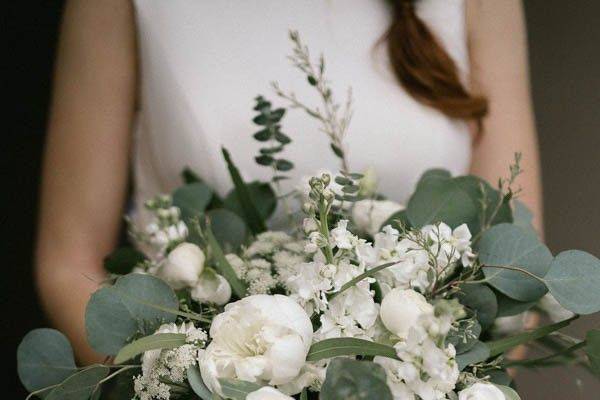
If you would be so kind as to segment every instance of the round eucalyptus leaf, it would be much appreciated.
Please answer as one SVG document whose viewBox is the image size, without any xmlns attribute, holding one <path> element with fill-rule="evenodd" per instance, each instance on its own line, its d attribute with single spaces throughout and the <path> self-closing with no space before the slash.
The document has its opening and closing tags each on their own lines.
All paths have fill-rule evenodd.
<svg viewBox="0 0 600 400">
<path fill-rule="evenodd" d="M 245 223 L 237 214 L 225 209 L 215 209 L 207 212 L 211 225 L 211 229 L 220 246 L 227 252 L 235 251 L 246 241 L 248 230 Z"/>
<path fill-rule="evenodd" d="M 135 333 L 151 334 L 163 323 L 174 322 L 177 317 L 175 313 L 179 307 L 179 302 L 173 290 L 164 282 L 158 278 L 143 274 L 131 274 L 118 278 L 113 286 L 100 289 L 93 294 L 87 306 L 85 319 L 88 338 L 91 346 L 97 351 L 104 354 L 114 355 L 130 340 Z"/>
<path fill-rule="evenodd" d="M 73 350 L 67 338 L 62 333 L 53 329 L 44 328 L 31 331 L 25 336 L 19 345 L 17 351 L 17 355 L 18 375 L 24 387 L 31 392 L 36 391 L 57 384 L 61 382 L 76 371 L 76 366 L 74 361 Z"/>
<path fill-rule="evenodd" d="M 462 284 L 458 296 L 460 303 L 467 307 L 474 312 L 477 319 L 484 330 L 488 328 L 493 324 L 496 317 L 497 316 L 498 306 L 495 294 L 488 286 L 481 284 Z"/>
<path fill-rule="evenodd" d="M 538 303 L 537 301 L 525 302 L 521 302 L 513 299 L 501 293 L 496 291 L 495 293 L 498 304 L 498 309 L 497 318 L 517 315 L 522 313 L 528 310 Z"/>
<path fill-rule="evenodd" d="M 479 245 L 479 258 L 484 265 L 483 272 L 490 285 L 509 297 L 522 302 L 534 301 L 542 297 L 547 291 L 546 285 L 538 279 L 532 277 L 521 271 L 511 270 L 504 268 L 493 268 L 496 267 L 510 267 L 522 269 L 540 278 L 544 278 L 550 267 L 552 255 L 546 246 L 539 241 L 536 235 L 532 232 L 512 224 L 503 223 L 495 226 L 486 231 L 481 237 Z"/>
<path fill-rule="evenodd" d="M 45 400 L 88 400 L 93 393 L 97 390 L 101 380 L 105 378 L 109 372 L 109 368 L 101 365 L 94 365 L 81 370 L 71 375 L 58 386 L 51 390 L 45 398 Z"/>
<path fill-rule="evenodd" d="M 375 363 L 368 361 L 360 361 L 343 358 L 335 358 L 330 362 L 326 372 L 326 377 L 321 389 L 319 400 L 335 400 L 344 399 L 367 400 L 375 399 L 382 400 L 392 400 L 393 396 L 386 382 L 386 376 L 382 367 Z"/>
<path fill-rule="evenodd" d="M 545 278 L 546 282 L 551 293 L 562 306 L 571 311 L 577 314 L 591 314 L 600 311 L 600 260 L 589 253 L 577 250 L 568 250 L 557 255 L 551 264 L 550 269 Z"/>
<path fill-rule="evenodd" d="M 187 222 L 194 217 L 200 216 L 204 211 L 211 200 L 213 193 L 212 189 L 205 184 L 200 182 L 196 182 L 179 187 L 179 188 L 174 191 L 172 196 L 173 200 L 173 205 L 180 208 L 183 220 Z"/>
<path fill-rule="evenodd" d="M 463 353 L 456 356 L 456 360 L 460 371 L 464 370 L 467 366 L 479 363 L 485 361 L 490 355 L 490 351 L 487 345 L 482 342 L 478 341 L 468 352 Z"/>
<path fill-rule="evenodd" d="M 276 196 L 270 184 L 262 182 L 255 181 L 246 185 L 251 199 L 262 219 L 266 220 L 274 213 L 277 203 Z M 224 207 L 241 217 L 244 218 L 244 213 L 237 195 L 235 189 L 229 192 L 224 201 Z"/>
</svg>

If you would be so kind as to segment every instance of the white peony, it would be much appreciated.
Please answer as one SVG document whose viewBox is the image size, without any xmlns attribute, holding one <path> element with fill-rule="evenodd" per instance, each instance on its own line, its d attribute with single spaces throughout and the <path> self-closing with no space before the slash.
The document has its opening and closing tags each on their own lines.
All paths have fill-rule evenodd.
<svg viewBox="0 0 600 400">
<path fill-rule="evenodd" d="M 433 315 L 434 311 L 434 307 L 426 301 L 425 297 L 412 289 L 403 289 L 397 288 L 390 291 L 383 299 L 381 304 L 380 315 L 382 321 L 385 327 L 401 339 L 405 339 L 408 337 L 409 329 L 417 324 L 420 318 L 425 315 Z"/>
<path fill-rule="evenodd" d="M 199 357 L 199 361 L 202 378 L 211 391 L 221 394 L 218 378 L 233 378 L 262 384 L 279 385 L 287 383 L 295 379 L 304 365 L 313 335 L 312 326 L 308 315 L 298 304 L 288 297 L 281 295 L 253 295 L 226 306 L 225 311 L 214 318 L 210 331 L 212 341 Z"/>
<path fill-rule="evenodd" d="M 206 269 L 200 276 L 198 281 L 191 291 L 191 298 L 199 302 L 208 303 L 214 303 L 218 305 L 224 305 L 229 301 L 232 291 L 231 287 L 227 280 L 222 276 L 218 274 L 211 269 Z"/>
<path fill-rule="evenodd" d="M 165 263 L 159 270 L 159 276 L 172 286 L 175 289 L 181 289 L 185 287 L 190 287 L 195 285 L 204 268 L 205 256 L 203 251 L 197 246 L 191 243 L 182 243 L 170 252 Z"/>
<path fill-rule="evenodd" d="M 493 384 L 478 382 L 467 388 L 459 392 L 458 397 L 459 400 L 504 400 L 506 399 L 502 391 Z"/>
<path fill-rule="evenodd" d="M 293 400 L 293 398 L 282 393 L 276 389 L 268 386 L 264 386 L 258 390 L 250 393 L 246 396 L 246 400 Z"/>
<path fill-rule="evenodd" d="M 361 230 L 368 233 L 373 236 L 381 230 L 383 224 L 395 213 L 403 210 L 405 208 L 401 204 L 388 200 L 373 200 L 367 199 L 355 202 L 352 211 L 352 218 L 355 225 Z"/>
</svg>

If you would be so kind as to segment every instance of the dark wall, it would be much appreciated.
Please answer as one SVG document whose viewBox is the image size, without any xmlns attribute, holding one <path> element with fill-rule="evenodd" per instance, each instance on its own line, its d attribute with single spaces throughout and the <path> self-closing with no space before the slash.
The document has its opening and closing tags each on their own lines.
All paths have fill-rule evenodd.
<svg viewBox="0 0 600 400">
<path fill-rule="evenodd" d="M 555 252 L 569 248 L 580 248 L 600 256 L 600 53 L 597 49 L 600 42 L 600 2 L 593 0 L 525 0 L 529 31 L 533 91 L 542 156 L 548 246 Z M 9 128 L 0 147 L 0 162 L 4 182 L 0 217 L 2 236 L 4 275 L 1 280 L 2 324 L 4 354 L 10 354 L 3 393 L 5 398 L 24 398 L 25 394 L 18 383 L 13 361 L 16 347 L 21 338 L 29 329 L 46 325 L 36 300 L 31 271 L 41 152 L 48 105 L 51 71 L 62 1 L 41 0 L 8 2 L 5 22 L 7 43 L 5 53 L 10 55 L 7 78 L 10 87 L 7 95 Z M 592 399 L 600 390 L 600 386 L 581 371 L 543 371 L 521 373 L 518 380 L 524 400 L 571 399 Z M 577 324 L 574 334 L 580 333 L 585 326 L 600 325 L 598 319 L 593 322 Z M 585 385 L 579 389 L 578 379 Z"/>
</svg>

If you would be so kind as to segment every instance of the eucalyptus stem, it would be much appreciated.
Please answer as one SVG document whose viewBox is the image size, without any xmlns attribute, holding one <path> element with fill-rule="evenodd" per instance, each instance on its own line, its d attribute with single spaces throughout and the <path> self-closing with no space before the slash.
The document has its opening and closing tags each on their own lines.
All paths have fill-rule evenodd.
<svg viewBox="0 0 600 400">
<path fill-rule="evenodd" d="M 520 272 L 539 281 L 545 285 L 546 284 L 544 279 L 522 268 L 511 266 L 505 266 L 507 265 L 499 266 L 491 266 L 483 265 L 482 268 L 496 268 L 510 270 Z"/>
</svg>

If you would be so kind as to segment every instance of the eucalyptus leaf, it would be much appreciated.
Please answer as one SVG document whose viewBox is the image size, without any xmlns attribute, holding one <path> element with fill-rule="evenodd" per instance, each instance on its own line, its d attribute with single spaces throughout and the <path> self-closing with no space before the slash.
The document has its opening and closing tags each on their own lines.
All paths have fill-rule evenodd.
<svg viewBox="0 0 600 400">
<path fill-rule="evenodd" d="M 330 362 L 326 372 L 326 377 L 321 389 L 319 400 L 340 400 L 344 399 L 363 400 L 392 400 L 393 396 L 386 382 L 386 377 L 385 372 L 381 366 L 375 363 L 368 361 L 360 361 L 343 358 L 336 358 Z"/>
<path fill-rule="evenodd" d="M 29 332 L 22 340 L 17 349 L 17 365 L 19 378 L 26 389 L 31 392 L 36 391 L 57 384 L 61 382 L 76 371 L 76 367 L 72 348 L 67 338 L 57 330 L 45 328 L 41 328 Z"/>
<path fill-rule="evenodd" d="M 525 302 L 518 301 L 511 298 L 499 292 L 495 292 L 496 297 L 498 304 L 498 309 L 497 318 L 517 315 L 522 313 L 528 310 L 537 304 L 537 301 Z"/>
<path fill-rule="evenodd" d="M 256 383 L 233 379 L 229 379 L 221 378 L 219 381 L 221 388 L 223 394 L 226 398 L 234 400 L 245 400 L 248 394 L 258 390 L 263 386 Z"/>
<path fill-rule="evenodd" d="M 178 333 L 161 333 L 159 334 L 153 334 L 139 339 L 123 347 L 117 354 L 114 360 L 114 364 L 120 364 L 135 357 L 136 356 L 150 350 L 161 349 L 170 349 L 181 346 L 186 344 L 186 335 Z"/>
<path fill-rule="evenodd" d="M 197 366 L 192 366 L 187 369 L 187 378 L 190 385 L 195 394 L 199 396 L 203 400 L 210 400 L 213 398 L 212 394 L 205 384 L 202 378 L 199 370 Z"/>
<path fill-rule="evenodd" d="M 342 356 L 353 356 L 357 355 L 370 356 L 383 356 L 397 359 L 396 352 L 394 348 L 390 346 L 356 338 L 332 338 L 323 340 L 313 344 L 310 348 L 307 357 L 307 361 L 316 361 L 324 359 Z"/>
<path fill-rule="evenodd" d="M 486 344 L 478 340 L 475 345 L 468 351 L 464 353 L 460 354 L 456 356 L 456 360 L 458 367 L 460 371 L 464 370 L 467 366 L 479 363 L 484 361 L 490 357 L 490 350 Z"/>
<path fill-rule="evenodd" d="M 272 215 L 276 208 L 277 200 L 275 193 L 270 184 L 264 182 L 254 181 L 247 184 L 248 194 L 252 200 L 263 220 L 267 220 Z M 224 201 L 224 207 L 241 217 L 244 218 L 244 212 L 235 189 L 228 193 Z"/>
<path fill-rule="evenodd" d="M 213 193 L 212 189 L 202 182 L 197 182 L 185 185 L 178 188 L 174 191 L 172 196 L 173 200 L 173 205 L 180 209 L 182 217 L 185 222 L 189 222 L 192 218 L 201 216 L 204 211 L 210 202 L 212 198 Z"/>
<path fill-rule="evenodd" d="M 236 214 L 226 209 L 215 209 L 207 212 L 207 215 L 210 221 L 212 231 L 216 239 L 222 247 L 230 251 L 234 251 L 240 248 L 241 245 L 245 243 L 248 234 L 246 225 L 242 219 Z"/>
<path fill-rule="evenodd" d="M 103 288 L 95 292 L 88 303 L 86 310 L 85 320 L 89 343 L 97 351 L 103 354 L 114 355 L 138 332 L 145 333 L 152 333 L 163 323 L 175 322 L 178 312 L 179 302 L 173 290 L 163 281 L 153 276 L 142 274 L 131 274 L 118 278 L 113 286 Z"/>
<path fill-rule="evenodd" d="M 458 295 L 460 303 L 472 310 L 475 314 L 477 319 L 484 330 L 492 326 L 497 315 L 498 306 L 495 294 L 488 286 L 481 284 L 464 284 L 460 286 L 460 291 Z"/>
<path fill-rule="evenodd" d="M 122 247 L 117 249 L 104 259 L 104 266 L 107 271 L 114 274 L 124 275 L 130 273 L 136 265 L 144 261 L 146 258 L 141 252 L 131 247 Z"/>
<path fill-rule="evenodd" d="M 456 354 L 461 354 L 466 352 L 473 348 L 478 341 L 482 329 L 480 324 L 474 319 L 471 324 L 465 322 L 460 324 L 457 330 L 453 329 L 449 332 L 446 338 L 446 342 L 452 344 L 456 350 Z"/>
<path fill-rule="evenodd" d="M 44 399 L 47 400 L 88 400 L 93 393 L 97 390 L 100 383 L 109 373 L 109 368 L 101 365 L 94 365 L 74 373 L 63 381 L 60 385 L 51 390 Z"/>
<path fill-rule="evenodd" d="M 490 377 L 490 379 L 489 377 L 490 382 L 494 383 L 494 384 L 506 386 L 510 386 L 512 379 L 508 373 L 504 370 L 493 369 L 488 371 L 484 373 Z"/>
<path fill-rule="evenodd" d="M 549 270 L 552 259 L 552 255 L 546 246 L 540 242 L 534 233 L 512 224 L 503 223 L 495 226 L 483 233 L 479 245 L 479 255 L 481 262 L 485 265 L 483 272 L 490 285 L 509 297 L 522 302 L 534 301 L 542 297 L 547 291 L 546 285 L 541 281 Z M 501 267 L 519 268 L 527 272 L 511 270 Z M 537 276 L 537 278 L 528 275 L 527 273 Z"/>
<path fill-rule="evenodd" d="M 589 253 L 577 250 L 569 250 L 558 254 L 551 264 L 550 269 L 545 278 L 548 287 L 551 293 L 562 306 L 571 311 L 578 314 L 591 314 L 600 311 L 600 260 Z"/>
<path fill-rule="evenodd" d="M 600 376 L 600 330 L 595 329 L 587 332 L 586 339 L 585 353 L 587 354 L 590 364 L 592 369 L 599 378 Z"/>
</svg>

